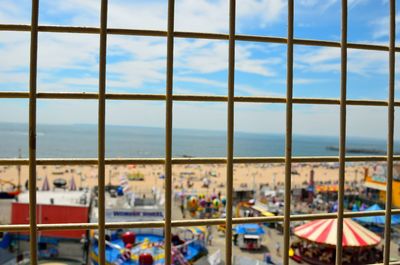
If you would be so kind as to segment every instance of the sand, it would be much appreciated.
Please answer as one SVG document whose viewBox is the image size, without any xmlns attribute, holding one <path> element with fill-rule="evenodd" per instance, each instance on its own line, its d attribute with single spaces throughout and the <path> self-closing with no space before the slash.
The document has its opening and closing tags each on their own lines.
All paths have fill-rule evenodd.
<svg viewBox="0 0 400 265">
<path fill-rule="evenodd" d="M 181 190 L 182 185 L 187 190 L 204 193 L 217 192 L 225 193 L 226 175 L 226 167 L 223 163 L 218 165 L 173 165 L 173 187 L 174 191 Z M 236 164 L 234 168 L 234 188 L 258 188 L 262 185 L 268 184 L 270 187 L 275 186 L 283 186 L 285 168 L 283 163 L 278 164 Z M 139 193 L 149 192 L 154 186 L 162 190 L 164 186 L 163 171 L 164 165 L 117 165 L 115 166 L 106 166 L 106 173 L 105 180 L 106 184 L 118 185 L 120 180 L 120 176 L 138 173 L 143 174 L 144 181 L 129 181 L 132 190 Z M 47 177 L 51 188 L 53 188 L 53 181 L 58 178 L 64 178 L 67 182 L 67 188 L 73 177 L 77 187 L 90 188 L 97 185 L 97 166 L 37 166 L 37 185 L 38 189 L 42 189 L 44 179 Z M 323 164 L 311 163 L 305 164 L 293 164 L 292 173 L 292 187 L 299 187 L 304 183 L 309 181 L 310 172 L 313 168 L 315 174 L 314 180 L 318 183 L 320 181 L 326 182 L 330 181 L 333 183 L 338 180 L 338 172 L 337 163 L 325 163 Z M 374 164 L 364 164 L 359 163 L 346 166 L 346 181 L 361 181 L 364 177 L 364 167 L 370 167 Z M 0 181 L 9 181 L 15 184 L 18 184 L 18 171 L 17 166 L 2 166 L 0 169 Z M 25 184 L 28 178 L 28 166 L 21 166 L 21 183 L 25 189 Z M 208 178 L 210 182 L 209 189 L 202 187 L 204 178 Z M 0 183 L 0 190 L 6 190 L 10 188 L 10 185 Z M 192 185 L 189 189 L 188 184 Z"/>
</svg>

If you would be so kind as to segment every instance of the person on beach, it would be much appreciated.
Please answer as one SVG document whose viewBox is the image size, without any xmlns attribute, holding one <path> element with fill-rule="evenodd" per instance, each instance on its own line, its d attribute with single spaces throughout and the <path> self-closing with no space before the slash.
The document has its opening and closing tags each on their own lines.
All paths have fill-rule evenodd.
<svg viewBox="0 0 400 265">
<path fill-rule="evenodd" d="M 264 262 L 267 264 L 274 264 L 272 260 L 272 258 L 271 254 L 267 251 L 264 255 Z"/>
<path fill-rule="evenodd" d="M 212 228 L 211 226 L 207 226 L 207 242 L 209 246 L 212 246 L 213 235 L 212 234 Z"/>
<path fill-rule="evenodd" d="M 279 242 L 276 242 L 275 245 L 276 255 L 279 256 L 280 256 L 280 247 L 281 247 Z"/>
<path fill-rule="evenodd" d="M 185 211 L 184 201 L 185 201 L 184 195 L 181 195 L 180 205 L 181 215 L 182 213 L 182 218 L 184 219 L 186 218 Z"/>
</svg>

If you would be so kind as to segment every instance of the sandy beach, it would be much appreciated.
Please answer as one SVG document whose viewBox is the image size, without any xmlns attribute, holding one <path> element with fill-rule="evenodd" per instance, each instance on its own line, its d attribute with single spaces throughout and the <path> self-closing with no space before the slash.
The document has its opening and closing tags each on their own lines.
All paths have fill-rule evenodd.
<svg viewBox="0 0 400 265">
<path fill-rule="evenodd" d="M 212 165 L 173 165 L 173 190 L 179 190 L 182 186 L 187 190 L 204 193 L 213 192 L 218 192 L 225 193 L 226 173 L 226 167 L 224 164 Z M 134 180 L 130 181 L 130 185 L 133 191 L 140 193 L 149 191 L 154 187 L 162 189 L 164 185 L 163 174 L 164 174 L 163 165 L 114 165 L 106 166 L 105 184 L 119 185 L 120 176 L 138 175 L 143 176 L 143 180 Z M 234 189 L 246 187 L 252 188 L 267 184 L 271 187 L 274 185 L 283 187 L 285 166 L 281 163 L 279 164 L 236 164 L 234 168 Z M 58 178 L 64 178 L 67 182 L 67 188 L 73 177 L 77 187 L 90 188 L 97 185 L 97 166 L 37 166 L 37 185 L 38 189 L 42 189 L 44 178 L 48 178 L 51 190 L 53 187 L 53 181 Z M 326 183 L 330 180 L 333 184 L 338 178 L 338 171 L 337 164 L 333 163 L 326 163 L 322 164 L 312 163 L 302 164 L 293 164 L 292 171 L 292 188 L 299 187 L 304 183 L 309 181 L 310 170 L 314 169 L 316 183 L 321 181 Z M 372 165 L 358 163 L 350 165 L 346 167 L 346 181 L 361 181 L 364 177 L 364 171 L 366 167 L 371 167 Z M 18 170 L 17 166 L 2 166 L 0 169 L 0 180 L 7 181 L 17 184 L 18 180 Z M 24 186 L 28 178 L 28 166 L 21 166 L 21 185 Z M 203 178 L 209 179 L 210 184 L 208 189 L 203 187 Z M 0 187 L 4 190 L 10 187 L 9 185 L 0 183 Z"/>
</svg>

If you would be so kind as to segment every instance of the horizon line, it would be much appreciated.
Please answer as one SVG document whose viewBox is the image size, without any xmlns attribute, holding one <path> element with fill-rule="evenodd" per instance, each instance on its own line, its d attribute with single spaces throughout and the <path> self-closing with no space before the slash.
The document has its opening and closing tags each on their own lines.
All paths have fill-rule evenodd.
<svg viewBox="0 0 400 265">
<path fill-rule="evenodd" d="M 37 125 L 56 126 L 98 126 L 94 123 L 36 123 Z M 258 135 L 268 135 L 285 136 L 284 132 L 280 133 L 274 132 L 257 132 L 249 131 L 235 130 L 235 133 L 251 134 Z M 161 127 L 150 126 L 142 125 L 110 124 L 106 124 L 106 126 L 125 127 L 147 128 L 165 130 L 165 128 Z M 184 130 L 201 131 L 223 133 L 227 132 L 223 130 L 214 129 L 201 128 L 191 128 L 173 127 L 173 129 Z M 348 135 L 345 139 L 351 138 L 355 139 L 376 140 L 383 140 L 387 141 L 387 138 L 383 138 L 363 136 Z M 301 134 L 293 134 L 293 136 L 319 137 L 335 138 L 339 138 L 339 135 L 325 135 L 309 134 L 305 134 L 299 133 Z M 0 121 L 0 124 L 8 124 L 25 125 L 29 126 L 28 122 L 16 122 Z M 400 140 L 396 139 L 393 141 L 397 142 Z"/>
</svg>

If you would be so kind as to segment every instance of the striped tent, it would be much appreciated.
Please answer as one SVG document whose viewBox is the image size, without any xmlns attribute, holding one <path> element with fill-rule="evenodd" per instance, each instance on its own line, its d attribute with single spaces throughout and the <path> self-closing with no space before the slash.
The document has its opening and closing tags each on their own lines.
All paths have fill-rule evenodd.
<svg viewBox="0 0 400 265">
<path fill-rule="evenodd" d="M 70 181 L 70 185 L 69 189 L 72 191 L 76 191 L 77 189 L 77 188 L 74 177 L 72 176 Z"/>
<path fill-rule="evenodd" d="M 48 180 L 47 175 L 46 175 L 43 182 L 42 187 L 42 191 L 49 191 L 50 189 L 49 181 Z"/>
<path fill-rule="evenodd" d="M 294 234 L 298 237 L 310 241 L 321 244 L 336 246 L 337 236 L 337 219 L 332 219 L 328 220 L 317 220 L 311 221 L 303 225 L 294 228 Z M 360 225 L 350 219 L 345 218 L 347 219 L 343 219 L 343 236 L 342 243 L 343 247 L 366 247 L 378 245 L 381 240 L 381 237 L 372 232 Z"/>
</svg>

